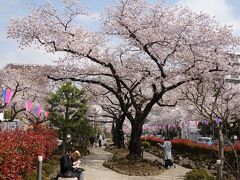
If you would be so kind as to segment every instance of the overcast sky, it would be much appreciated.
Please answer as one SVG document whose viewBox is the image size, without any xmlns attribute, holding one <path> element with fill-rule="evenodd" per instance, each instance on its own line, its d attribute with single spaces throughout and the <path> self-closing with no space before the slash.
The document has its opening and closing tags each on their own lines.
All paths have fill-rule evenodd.
<svg viewBox="0 0 240 180">
<path fill-rule="evenodd" d="M 16 17 L 23 16 L 29 13 L 26 3 L 40 3 L 48 1 L 46 0 L 0 0 L 0 68 L 4 66 L 9 63 L 37 64 L 52 64 L 53 60 L 58 60 L 58 55 L 47 54 L 42 50 L 31 48 L 20 49 L 16 41 L 11 39 L 6 39 L 6 29 L 9 22 L 12 17 Z M 205 12 L 213 16 L 222 24 L 233 25 L 234 34 L 240 35 L 240 0 L 164 0 L 168 4 L 181 4 L 185 5 L 189 7 L 193 10 L 197 12 Z M 89 9 L 92 13 L 100 14 L 104 7 L 109 4 L 113 0 L 83 0 L 83 2 Z M 90 28 L 92 28 L 92 24 L 87 22 L 83 20 L 83 23 Z M 148 0 L 153 2 L 157 0 L 155 0 Z"/>
</svg>

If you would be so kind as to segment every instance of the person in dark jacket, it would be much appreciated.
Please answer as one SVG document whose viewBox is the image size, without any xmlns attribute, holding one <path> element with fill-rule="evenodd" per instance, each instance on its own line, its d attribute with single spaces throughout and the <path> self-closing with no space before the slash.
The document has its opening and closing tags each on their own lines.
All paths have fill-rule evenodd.
<svg viewBox="0 0 240 180">
<path fill-rule="evenodd" d="M 60 161 L 60 165 L 61 169 L 60 171 L 63 176 L 67 176 L 73 169 L 73 161 L 71 156 L 72 150 L 73 149 L 69 149 L 61 158 Z"/>
<path fill-rule="evenodd" d="M 90 139 L 90 147 L 94 147 L 94 144 L 95 140 L 94 136 L 91 136 Z"/>
<path fill-rule="evenodd" d="M 84 180 L 84 169 L 80 168 L 74 168 L 73 164 L 74 160 L 72 154 L 73 150 L 71 149 L 70 149 L 61 157 L 60 162 L 60 168 L 61 166 L 60 172 L 61 176 L 66 177 L 77 177 L 78 179 L 79 180 Z"/>
</svg>

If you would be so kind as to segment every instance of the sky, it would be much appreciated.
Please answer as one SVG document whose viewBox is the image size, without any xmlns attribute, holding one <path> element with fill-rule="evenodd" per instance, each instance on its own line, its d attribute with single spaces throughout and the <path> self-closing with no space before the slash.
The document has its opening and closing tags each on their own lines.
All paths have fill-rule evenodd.
<svg viewBox="0 0 240 180">
<path fill-rule="evenodd" d="M 53 64 L 53 62 L 59 58 L 60 54 L 51 54 L 47 53 L 43 50 L 32 47 L 20 49 L 16 40 L 8 39 L 6 31 L 11 18 L 16 17 L 20 17 L 28 14 L 29 12 L 27 5 L 27 3 L 33 3 L 40 4 L 48 1 L 46 0 L 0 0 L 0 68 L 1 68 L 10 63 L 29 64 Z M 184 6 L 187 6 L 191 9 L 196 12 L 202 12 L 207 13 L 211 16 L 215 17 L 217 21 L 221 24 L 225 25 L 232 25 L 234 34 L 240 36 L 240 0 L 165 0 L 165 3 L 169 5 L 180 4 Z M 105 6 L 109 5 L 113 0 L 81 0 L 88 8 L 91 12 L 99 16 L 103 10 Z M 83 19 L 82 22 L 89 28 L 94 28 L 93 24 Z M 149 2 L 154 2 L 157 0 L 149 0 Z"/>
</svg>

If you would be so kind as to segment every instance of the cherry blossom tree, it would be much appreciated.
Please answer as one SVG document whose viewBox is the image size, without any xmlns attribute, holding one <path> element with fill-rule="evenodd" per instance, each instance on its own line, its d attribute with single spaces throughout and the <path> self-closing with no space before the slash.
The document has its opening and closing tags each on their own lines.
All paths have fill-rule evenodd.
<svg viewBox="0 0 240 180">
<path fill-rule="evenodd" d="M 31 65 L 10 64 L 0 70 L 0 84 L 3 86 L 2 90 L 7 89 L 13 91 L 9 103 L 1 97 L 2 104 L 1 108 L 4 112 L 5 116 L 8 121 L 13 121 L 17 118 L 21 120 L 25 124 L 34 126 L 40 123 L 47 121 L 45 113 L 43 110 L 44 106 L 44 98 L 47 93 L 50 89 L 48 89 L 48 82 L 47 78 L 42 75 L 39 70 L 45 68 L 43 67 Z M 30 101 L 32 105 L 32 109 L 26 110 L 26 101 Z M 41 105 L 41 113 L 35 112 L 35 105 Z"/>
<path fill-rule="evenodd" d="M 106 123 L 111 123 L 112 125 L 112 138 L 115 145 L 119 148 L 123 148 L 124 146 L 124 140 L 123 125 L 125 118 L 125 116 L 121 109 L 120 105 L 115 97 L 110 92 L 105 90 L 105 89 L 100 87 L 96 88 L 96 87 L 90 84 L 90 85 L 85 86 L 88 91 L 91 95 L 90 101 L 92 105 L 97 106 L 101 109 L 96 113 L 95 117 L 99 116 L 109 118 L 113 120 L 109 121 L 104 121 L 105 124 Z M 102 122 L 104 122 L 103 121 L 99 121 Z"/>
<path fill-rule="evenodd" d="M 240 111 L 240 102 L 239 104 L 240 94 L 238 85 L 233 84 L 225 82 L 224 77 L 219 76 L 215 81 L 206 81 L 202 82 L 200 81 L 188 84 L 182 91 L 190 105 L 195 106 L 195 112 L 197 115 L 207 119 L 213 124 L 218 131 L 219 149 L 219 158 L 221 161 L 221 165 L 218 176 L 222 179 L 222 172 L 224 165 L 225 160 L 224 157 L 224 139 L 227 138 L 227 128 L 232 120 L 236 113 Z M 237 177 L 239 177 L 239 172 L 238 157 L 236 154 L 237 173 Z"/>
<path fill-rule="evenodd" d="M 30 16 L 22 18 L 16 18 L 11 21 L 8 30 L 9 37 L 17 40 L 22 47 L 36 45 L 44 48 L 49 52 L 64 52 L 66 57 L 60 61 L 61 69 L 59 74 L 54 76 L 52 79 L 59 80 L 69 79 L 73 81 L 78 81 L 84 83 L 90 83 L 104 88 L 114 95 L 117 100 L 122 112 L 130 121 L 132 130 L 129 146 L 129 159 L 134 160 L 140 157 L 141 153 L 139 142 L 145 120 L 152 108 L 156 105 L 165 106 L 162 102 L 164 95 L 186 83 L 209 76 L 214 72 L 225 72 L 229 66 L 229 54 L 225 51 L 230 51 L 233 46 L 238 44 L 237 39 L 233 36 L 230 28 L 220 26 L 215 20 L 210 18 L 205 14 L 198 14 L 194 13 L 188 9 L 177 6 L 165 6 L 161 0 L 153 5 L 144 0 L 120 0 L 112 7 L 108 9 L 104 15 L 101 31 L 91 32 L 77 22 L 77 17 L 89 15 L 84 10 L 83 6 L 76 0 L 63 1 L 62 11 L 55 8 L 49 2 L 46 6 L 32 7 Z"/>
</svg>

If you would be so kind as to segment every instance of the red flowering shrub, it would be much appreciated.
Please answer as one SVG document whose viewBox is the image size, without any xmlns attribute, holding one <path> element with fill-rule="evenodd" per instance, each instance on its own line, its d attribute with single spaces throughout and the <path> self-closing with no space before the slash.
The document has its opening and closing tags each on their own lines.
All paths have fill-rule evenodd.
<svg viewBox="0 0 240 180">
<path fill-rule="evenodd" d="M 56 132 L 52 129 L 44 127 L 39 126 L 34 129 L 30 129 L 25 131 L 21 130 L 9 131 L 0 131 L 0 179 L 10 179 L 19 180 L 23 179 L 23 176 L 27 174 L 33 170 L 36 166 L 38 162 L 37 158 L 39 155 L 43 155 L 44 159 L 48 159 L 51 155 L 55 149 L 57 145 L 57 141 L 56 140 L 57 136 Z"/>
<path fill-rule="evenodd" d="M 192 155 L 196 156 L 201 155 L 206 155 L 215 160 L 217 159 L 218 150 L 218 146 L 214 145 L 215 146 L 210 146 L 206 144 L 199 144 L 187 139 L 174 139 L 172 140 L 171 141 L 172 145 L 175 152 L 181 153 L 185 154 L 186 153 L 190 154 L 190 156 Z M 225 153 L 225 157 L 227 161 L 232 162 L 235 160 L 235 157 L 231 146 L 226 146 L 224 149 Z M 165 141 L 161 139 L 156 137 L 141 137 L 140 141 L 146 141 L 150 142 L 150 144 L 154 146 L 155 145 L 158 143 L 162 143 Z M 234 144 L 234 149 L 236 150 L 237 154 L 240 154 L 240 144 L 236 144 L 235 146 Z"/>
</svg>

